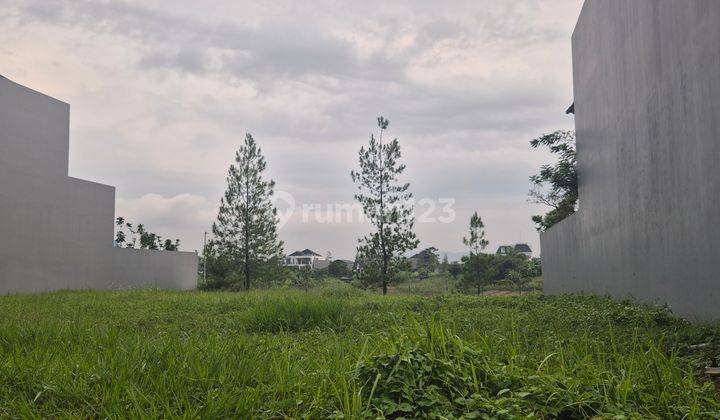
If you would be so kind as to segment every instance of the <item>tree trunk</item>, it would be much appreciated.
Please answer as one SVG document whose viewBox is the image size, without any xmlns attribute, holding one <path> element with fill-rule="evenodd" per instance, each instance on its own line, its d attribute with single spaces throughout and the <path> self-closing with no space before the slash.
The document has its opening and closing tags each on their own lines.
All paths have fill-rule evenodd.
<svg viewBox="0 0 720 420">
<path fill-rule="evenodd" d="M 249 176 L 246 166 L 245 173 L 246 206 L 245 213 L 244 227 L 245 255 L 245 290 L 248 291 L 250 290 L 250 268 L 249 263 L 250 259 L 249 250 L 249 243 L 250 227 L 249 229 L 250 215 L 249 213 L 250 209 L 250 205 Z"/>
<path fill-rule="evenodd" d="M 383 257 L 383 281 L 382 279 L 383 286 L 383 295 L 387 295 L 387 288 L 388 284 L 387 277 L 387 258 Z"/>
<path fill-rule="evenodd" d="M 383 186 L 384 176 L 384 159 L 382 137 L 383 131 L 381 128 L 379 139 L 380 161 L 380 167 L 379 165 L 380 173 L 379 193 L 380 201 L 380 239 L 383 258 L 382 283 L 383 281 L 383 295 L 387 295 L 387 291 L 388 281 L 387 277 L 388 265 L 388 257 L 385 243 L 384 220 L 385 215 Z"/>
<path fill-rule="evenodd" d="M 478 261 L 476 261 L 476 280 L 478 283 L 478 295 L 481 295 L 482 285 L 482 279 L 480 275 L 479 258 L 479 254 L 477 254 Z"/>
<path fill-rule="evenodd" d="M 250 275 L 249 258 L 249 254 L 246 247 L 245 260 L 245 290 L 248 291 L 250 290 Z"/>
</svg>

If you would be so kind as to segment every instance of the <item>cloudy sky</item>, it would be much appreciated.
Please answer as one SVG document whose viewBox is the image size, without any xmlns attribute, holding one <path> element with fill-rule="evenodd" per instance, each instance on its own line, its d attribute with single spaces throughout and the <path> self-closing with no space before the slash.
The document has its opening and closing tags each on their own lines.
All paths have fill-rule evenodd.
<svg viewBox="0 0 720 420">
<path fill-rule="evenodd" d="M 213 221 L 224 187 L 226 171 L 246 132 L 253 133 L 268 159 L 268 172 L 285 198 L 291 196 L 296 208 L 280 231 L 288 251 L 306 248 L 352 259 L 357 238 L 370 229 L 360 222 L 322 223 L 328 205 L 352 203 L 354 190 L 349 173 L 356 166 L 358 149 L 367 141 L 379 114 L 390 119 L 389 135 L 399 139 L 408 168 L 405 174 L 417 199 L 427 199 L 418 210 L 430 219 L 415 226 L 422 245 L 452 252 L 463 251 L 462 238 L 473 210 L 479 212 L 486 224 L 491 248 L 503 243 L 528 242 L 538 254 L 540 241 L 529 217 L 545 209 L 527 202 L 528 177 L 551 156 L 528 148 L 528 141 L 542 133 L 573 127 L 573 120 L 562 113 L 572 100 L 570 38 L 582 0 L 358 1 L 92 1 L 30 1 L 0 0 L 0 75 L 71 104 L 70 175 L 116 186 L 116 213 L 167 236 L 179 237 L 185 250 L 201 249 L 203 233 Z M 454 199 L 454 223 L 431 222 L 444 214 L 439 203 L 432 213 L 430 203 L 443 198 Z M 322 204 L 322 212 L 303 215 L 303 205 Z"/>
</svg>

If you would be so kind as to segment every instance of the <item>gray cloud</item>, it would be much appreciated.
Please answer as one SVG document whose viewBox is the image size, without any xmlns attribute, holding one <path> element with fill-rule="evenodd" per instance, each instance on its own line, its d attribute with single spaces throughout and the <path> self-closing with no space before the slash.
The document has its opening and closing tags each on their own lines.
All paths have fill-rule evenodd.
<svg viewBox="0 0 720 420">
<path fill-rule="evenodd" d="M 537 247 L 529 216 L 540 210 L 526 203 L 527 178 L 548 156 L 528 149 L 527 142 L 539 134 L 573 124 L 561 113 L 572 98 L 569 39 L 580 5 L 580 0 L 459 1 L 353 2 L 221 2 L 199 5 L 195 2 L 7 1 L 0 8 L 0 23 L 10 31 L 0 53 L 6 76 L 72 103 L 71 173 L 118 186 L 118 209 L 149 220 L 171 237 L 175 231 L 194 250 L 223 189 L 226 169 L 246 131 L 253 132 L 268 156 L 270 176 L 300 201 L 344 202 L 352 199 L 352 187 L 348 174 L 356 162 L 357 149 L 366 142 L 378 113 L 392 119 L 390 134 L 400 139 L 408 165 L 407 176 L 418 196 L 457 198 L 458 214 L 465 218 L 476 209 L 492 219 L 491 239 L 501 243 L 523 235 Z M 324 226 L 290 223 L 282 231 L 289 248 L 309 246 L 333 250 L 335 254 L 349 257 L 362 226 Z M 422 227 L 423 244 L 457 248 L 466 224 L 464 219 L 447 228 Z"/>
</svg>

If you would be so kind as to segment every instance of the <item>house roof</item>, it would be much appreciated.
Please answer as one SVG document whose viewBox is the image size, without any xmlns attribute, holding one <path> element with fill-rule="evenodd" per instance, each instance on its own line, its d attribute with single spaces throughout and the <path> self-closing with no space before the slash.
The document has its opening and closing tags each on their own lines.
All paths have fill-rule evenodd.
<svg viewBox="0 0 720 420">
<path fill-rule="evenodd" d="M 316 253 L 313 251 L 309 249 L 307 249 L 300 251 L 296 251 L 289 255 L 290 256 L 321 256 L 321 255 Z"/>
<path fill-rule="evenodd" d="M 514 245 L 503 245 L 499 246 L 496 252 L 498 254 L 502 254 L 509 253 L 509 251 L 513 250 L 520 253 L 531 253 L 532 251 L 529 245 L 523 243 L 519 243 Z"/>
<path fill-rule="evenodd" d="M 515 251 L 520 252 L 532 252 L 531 247 L 530 249 L 529 245 L 523 243 L 519 243 L 514 246 Z"/>
</svg>

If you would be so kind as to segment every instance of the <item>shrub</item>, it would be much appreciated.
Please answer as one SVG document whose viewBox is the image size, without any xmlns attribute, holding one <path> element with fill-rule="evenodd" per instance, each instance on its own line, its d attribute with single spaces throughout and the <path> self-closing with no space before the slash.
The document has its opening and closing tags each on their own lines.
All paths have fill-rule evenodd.
<svg viewBox="0 0 720 420">
<path fill-rule="evenodd" d="M 520 355 L 490 353 L 491 349 L 499 350 L 503 347 L 497 343 L 489 343 L 480 350 L 472 348 L 445 329 L 436 321 L 432 321 L 397 340 L 391 352 L 372 357 L 358 364 L 355 376 L 362 386 L 363 396 L 367 402 L 363 416 L 389 418 L 554 418 L 575 419 L 594 417 L 603 418 L 681 418 L 701 395 L 705 405 L 714 407 L 702 415 L 712 418 L 720 417 L 720 405 L 713 400 L 709 386 L 699 385 L 688 379 L 677 376 L 660 376 L 662 372 L 678 371 L 677 360 L 673 355 L 667 355 L 652 345 L 646 350 L 647 358 L 638 361 L 620 353 L 615 355 L 631 376 L 622 378 L 600 374 L 594 377 L 592 372 L 575 375 L 572 369 L 542 369 L 553 355 L 547 355 L 538 368 L 528 368 L 522 364 Z M 650 413 L 641 411 L 643 406 L 652 406 L 657 412 Z M 626 389 L 628 383 L 632 384 L 632 393 Z M 637 351 L 644 344 L 635 343 Z"/>
</svg>

